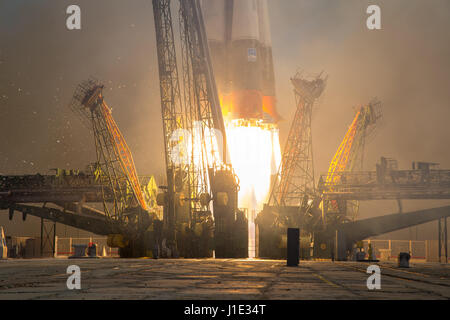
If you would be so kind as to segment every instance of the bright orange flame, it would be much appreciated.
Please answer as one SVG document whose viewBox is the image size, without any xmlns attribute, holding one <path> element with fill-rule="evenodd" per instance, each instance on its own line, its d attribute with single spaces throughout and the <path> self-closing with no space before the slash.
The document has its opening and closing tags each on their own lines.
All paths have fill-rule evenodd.
<svg viewBox="0 0 450 320">
<path fill-rule="evenodd" d="M 230 120 L 225 120 L 227 140 L 228 156 L 227 162 L 231 164 L 239 180 L 239 208 L 244 209 L 256 216 L 263 208 L 264 204 L 267 200 L 270 191 L 272 176 L 276 174 L 281 161 L 281 153 L 279 139 L 279 130 L 276 124 L 270 123 L 265 123 L 261 120 Z M 194 165 L 198 168 L 205 168 L 214 164 L 222 164 L 220 153 L 221 148 L 216 141 L 220 139 L 220 133 L 213 129 L 209 131 L 200 124 L 192 128 L 192 133 L 186 130 L 179 134 L 183 137 L 183 148 L 179 152 L 187 158 L 182 157 L 183 163 Z M 200 133 L 204 128 L 204 135 Z M 205 153 L 209 158 L 204 158 Z M 199 188 L 198 192 L 202 192 Z"/>
<path fill-rule="evenodd" d="M 271 185 L 272 175 L 276 174 L 281 161 L 281 153 L 279 139 L 279 132 L 277 126 L 273 124 L 265 124 L 260 120 L 256 121 L 248 120 L 225 120 L 228 148 L 231 163 L 239 180 L 240 191 L 238 197 L 239 198 L 238 205 L 241 209 L 246 209 L 248 221 L 248 257 L 253 259 L 256 255 L 256 242 L 255 219 L 257 215 L 262 209 L 269 195 Z"/>
<path fill-rule="evenodd" d="M 271 176 L 276 173 L 281 160 L 281 154 L 279 140 L 278 129 L 276 125 L 272 124 L 265 124 L 261 121 L 241 120 L 226 120 L 226 129 L 228 148 L 231 163 L 239 179 L 240 190 L 239 193 L 239 207 L 258 213 L 263 207 L 269 194 L 271 183 Z"/>
</svg>

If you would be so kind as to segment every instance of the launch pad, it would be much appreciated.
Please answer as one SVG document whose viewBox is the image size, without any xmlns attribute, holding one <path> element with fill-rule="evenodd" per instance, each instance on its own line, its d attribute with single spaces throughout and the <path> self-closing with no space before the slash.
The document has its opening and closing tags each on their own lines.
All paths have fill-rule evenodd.
<svg viewBox="0 0 450 320">
<path fill-rule="evenodd" d="M 366 140 L 381 118 L 378 101 L 374 100 L 359 107 L 325 174 L 315 181 L 312 141 L 312 117 L 327 84 L 327 75 L 308 77 L 299 72 L 291 79 L 294 89 L 296 110 L 284 148 L 281 153 L 278 122 L 282 119 L 277 109 L 268 6 L 266 1 L 216 1 L 180 0 L 178 6 L 179 35 L 174 38 L 171 0 L 152 0 L 155 28 L 164 144 L 165 176 L 158 187 L 154 181 L 143 181 L 137 172 L 131 152 L 106 102 L 109 97 L 104 83 L 88 80 L 79 85 L 69 106 L 86 121 L 94 136 L 96 159 L 88 173 L 57 171 L 55 175 L 0 176 L 0 210 L 8 210 L 11 221 L 15 213 L 39 217 L 41 221 L 41 257 L 44 220 L 53 222 L 53 253 L 56 253 L 56 222 L 107 237 L 108 246 L 117 248 L 122 258 L 153 257 L 161 260 L 118 260 L 80 261 L 83 287 L 79 293 L 65 289 L 67 261 L 63 259 L 26 261 L 10 260 L 3 262 L 0 272 L 0 298 L 77 298 L 96 299 L 101 298 L 260 299 L 341 299 L 449 298 L 448 266 L 422 264 L 407 272 L 387 263 L 382 265 L 384 291 L 366 291 L 366 265 L 342 261 L 351 259 L 356 243 L 371 237 L 433 221 L 439 221 L 439 259 L 444 246 L 447 263 L 447 218 L 450 214 L 450 206 L 402 213 L 401 199 L 450 199 L 450 170 L 438 170 L 433 163 L 421 162 L 410 170 L 400 170 L 392 159 L 382 158 L 375 171 L 362 171 Z M 231 259 L 253 257 L 283 259 L 286 252 L 285 230 L 289 228 L 300 229 L 300 258 L 337 259 L 337 263 L 306 261 L 297 269 L 287 269 L 281 260 L 212 260 L 207 258 Z M 388 199 L 398 201 L 399 211 L 386 216 L 361 220 L 358 216 L 358 201 Z M 167 258 L 202 258 L 202 260 L 164 260 Z"/>
<path fill-rule="evenodd" d="M 93 260 L 61 259 L 5 260 L 0 262 L 0 300 L 13 299 L 63 300 L 80 299 L 92 300 L 105 299 L 135 299 L 220 300 L 224 299 L 249 300 L 283 299 L 298 300 L 371 300 L 450 299 L 450 266 L 436 263 L 412 263 L 409 269 L 398 268 L 393 262 L 378 263 L 381 270 L 381 290 L 368 290 L 366 283 L 370 274 L 366 273 L 368 264 L 355 262 L 301 261 L 299 268 L 286 267 L 285 261 L 274 260 L 222 259 L 160 259 L 156 260 L 140 259 L 111 259 L 107 258 Z M 70 275 L 66 273 L 68 266 L 73 264 L 80 266 L 81 290 L 69 290 L 65 284 Z"/>
</svg>

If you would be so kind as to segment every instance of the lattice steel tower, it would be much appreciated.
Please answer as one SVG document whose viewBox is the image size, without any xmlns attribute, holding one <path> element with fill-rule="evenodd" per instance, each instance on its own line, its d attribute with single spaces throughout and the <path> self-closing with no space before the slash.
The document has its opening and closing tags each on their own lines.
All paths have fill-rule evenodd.
<svg viewBox="0 0 450 320">
<path fill-rule="evenodd" d="M 294 87 L 294 91 L 296 99 L 297 109 L 293 120 L 285 147 L 283 151 L 281 165 L 278 171 L 277 177 L 274 181 L 269 200 L 269 205 L 280 206 L 298 206 L 305 197 L 312 198 L 315 192 L 311 126 L 312 115 L 315 103 L 325 89 L 327 78 L 320 74 L 312 78 L 302 77 L 301 73 L 297 73 L 291 80 Z"/>
</svg>

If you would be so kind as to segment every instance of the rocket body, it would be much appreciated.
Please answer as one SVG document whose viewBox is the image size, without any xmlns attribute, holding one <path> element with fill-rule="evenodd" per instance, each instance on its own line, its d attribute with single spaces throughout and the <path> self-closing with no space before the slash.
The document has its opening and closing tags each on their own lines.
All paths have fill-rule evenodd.
<svg viewBox="0 0 450 320">
<path fill-rule="evenodd" d="M 202 0 L 202 9 L 211 57 L 227 135 L 227 148 L 234 171 L 239 178 L 239 187 L 238 206 L 247 213 L 248 225 L 248 256 L 251 258 L 256 256 L 256 239 L 255 218 L 262 209 L 268 198 L 272 179 L 277 172 L 281 162 L 278 122 L 280 119 L 276 107 L 274 73 L 267 0 Z"/>
<path fill-rule="evenodd" d="M 269 18 L 267 0 L 202 0 L 202 7 L 206 31 L 223 114 L 226 119 L 263 120 L 275 123 L 279 121 L 280 117 L 276 109 L 275 86 Z"/>
</svg>

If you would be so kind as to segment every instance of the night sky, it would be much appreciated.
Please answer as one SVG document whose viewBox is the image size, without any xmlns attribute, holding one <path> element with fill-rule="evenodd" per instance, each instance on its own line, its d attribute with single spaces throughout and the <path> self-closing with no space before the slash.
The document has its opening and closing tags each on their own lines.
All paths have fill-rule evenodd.
<svg viewBox="0 0 450 320">
<path fill-rule="evenodd" d="M 163 140 L 152 4 L 150 0 L 70 0 L 0 0 L 0 174 L 47 174 L 51 168 L 83 168 L 95 159 L 93 136 L 67 106 L 78 83 L 92 76 L 103 81 L 105 99 L 113 110 L 113 115 L 129 145 L 139 174 L 153 174 L 160 178 L 164 173 Z M 413 160 L 439 162 L 442 168 L 450 168 L 449 126 L 450 110 L 450 2 L 446 0 L 399 0 L 395 1 L 327 0 L 269 0 L 273 48 L 279 111 L 285 120 L 280 126 L 283 146 L 295 108 L 294 97 L 289 79 L 299 69 L 312 73 L 323 71 L 329 75 L 328 85 L 313 118 L 313 140 L 316 176 L 327 171 L 329 163 L 353 118 L 355 108 L 375 97 L 381 100 L 384 116 L 383 123 L 367 145 L 365 169 L 373 169 L 380 155 L 398 159 L 400 168 L 409 168 Z M 369 31 L 366 27 L 366 9 L 369 4 L 378 4 L 382 11 L 382 30 Z M 82 30 L 66 30 L 66 7 L 74 3 L 81 7 Z M 398 210 L 394 201 L 363 205 L 362 216 L 390 213 Z M 442 201 L 408 201 L 405 210 L 442 205 Z"/>
</svg>

